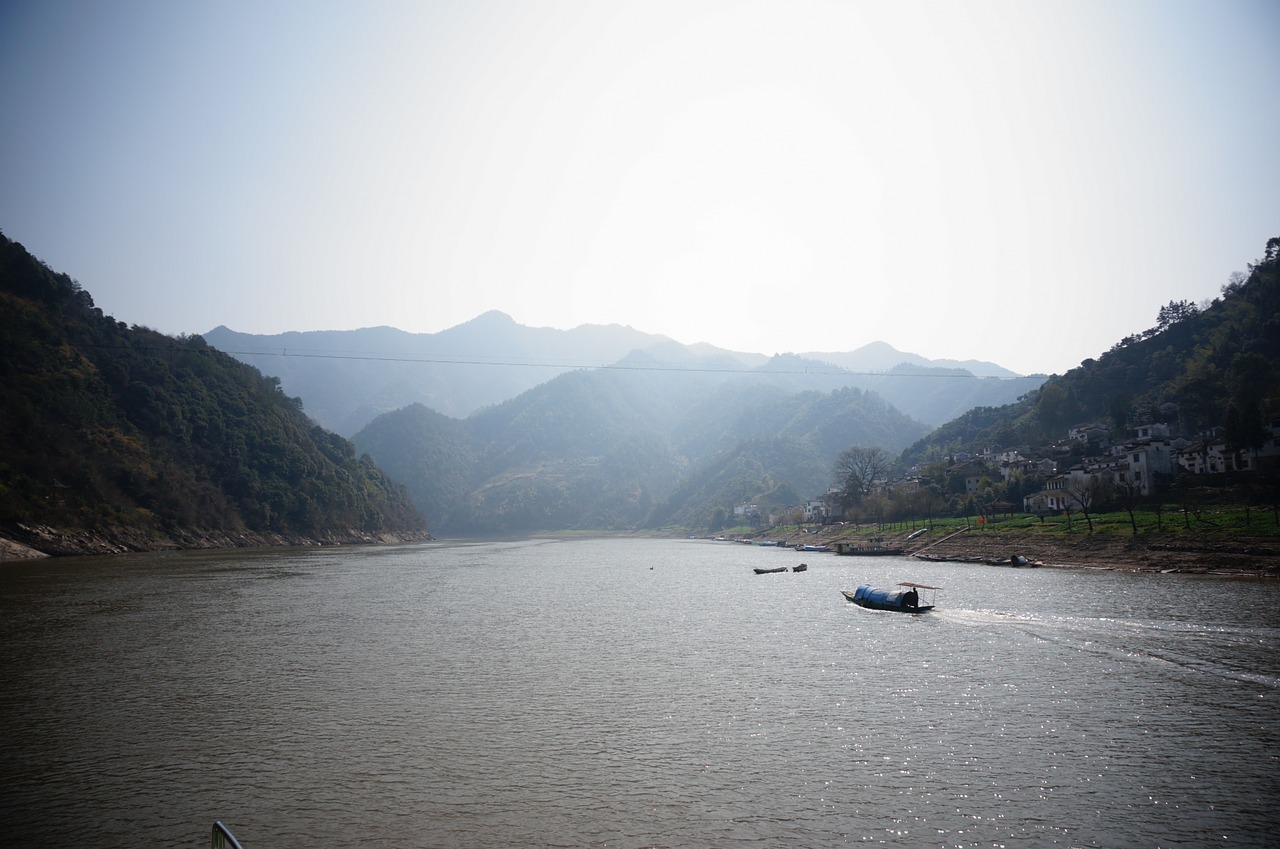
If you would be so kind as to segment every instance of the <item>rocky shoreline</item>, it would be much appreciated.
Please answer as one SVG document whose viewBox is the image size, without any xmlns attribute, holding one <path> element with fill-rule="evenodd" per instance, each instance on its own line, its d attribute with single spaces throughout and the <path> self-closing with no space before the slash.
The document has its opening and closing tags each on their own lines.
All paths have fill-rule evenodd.
<svg viewBox="0 0 1280 849">
<path fill-rule="evenodd" d="M 1010 545 L 1009 540 L 955 540 L 914 552 L 915 556 L 925 559 L 988 563 L 1007 560 L 1016 555 L 1024 556 L 1033 564 L 1050 566 L 1104 568 L 1160 572 L 1205 572 L 1280 576 L 1280 550 L 1273 546 L 1212 544 L 1200 546 L 1099 538 L 1070 543 L 1052 543 L 1028 540 L 1023 544 Z"/>
<path fill-rule="evenodd" d="M 429 532 L 373 533 L 352 529 L 337 530 L 315 535 L 270 534 L 186 529 L 161 532 L 130 528 L 115 528 L 98 530 L 53 528 L 39 525 L 17 525 L 0 532 L 0 561 L 25 560 L 56 556 L 76 556 L 158 551 L 202 550 L 245 548 L 392 544 L 423 542 L 433 539 Z"/>
<path fill-rule="evenodd" d="M 883 546 L 902 550 L 909 556 L 935 561 L 1006 565 L 1016 556 L 1024 557 L 1033 565 L 1063 567 L 1119 569 L 1158 572 L 1187 572 L 1280 577 L 1280 539 L 1266 536 L 1248 537 L 1181 539 L 1173 536 L 1144 539 L 1122 536 L 1089 535 L 1070 541 L 1052 539 L 1030 532 L 984 532 L 975 529 L 946 535 L 925 535 L 910 541 L 910 531 L 882 534 Z M 818 545 L 829 544 L 846 536 L 844 531 L 823 530 L 816 533 L 793 534 L 777 537 L 762 533 L 761 538 L 777 538 L 788 545 Z"/>
</svg>

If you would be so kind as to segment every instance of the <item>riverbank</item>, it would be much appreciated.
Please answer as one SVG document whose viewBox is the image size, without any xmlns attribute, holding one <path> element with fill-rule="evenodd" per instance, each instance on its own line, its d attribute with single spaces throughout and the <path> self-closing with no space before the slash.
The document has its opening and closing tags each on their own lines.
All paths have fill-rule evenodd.
<svg viewBox="0 0 1280 849">
<path fill-rule="evenodd" d="M 44 557 L 118 554 L 134 552 L 309 546 L 399 544 L 430 541 L 433 537 L 428 532 L 372 533 L 351 529 L 336 530 L 314 535 L 272 534 L 186 529 L 162 532 L 124 527 L 97 530 L 56 528 L 38 525 L 17 525 L 0 534 L 0 561 L 35 559 Z"/>
<path fill-rule="evenodd" d="M 1045 532 L 1038 526 L 987 529 L 940 526 L 934 529 L 875 530 L 844 525 L 832 525 L 819 528 L 770 529 L 742 539 L 778 541 L 786 546 L 831 545 L 840 540 L 856 542 L 878 536 L 887 548 L 901 549 L 908 555 L 929 560 L 989 564 L 1023 556 L 1033 565 L 1160 572 L 1192 572 L 1280 577 L 1280 537 L 1263 534 L 1151 534 L 1135 537 L 1128 534 L 1079 532 L 1070 536 Z M 74 556 L 159 551 L 418 543 L 433 539 L 429 532 L 372 534 L 351 529 L 312 536 L 188 530 L 163 533 L 121 528 L 97 531 L 19 525 L 0 535 L 0 562 L 56 556 Z"/>
<path fill-rule="evenodd" d="M 760 532 L 758 540 L 775 540 L 788 546 L 809 545 L 833 545 L 840 540 L 857 541 L 877 536 L 884 547 L 903 550 L 907 555 L 929 560 L 981 563 L 1007 563 L 1016 556 L 1025 557 L 1032 565 L 1121 569 L 1158 572 L 1192 572 L 1280 577 L 1280 538 L 1272 535 L 1222 534 L 1166 534 L 1139 536 L 1080 532 L 1069 536 L 1044 532 L 1036 527 L 1008 528 L 993 530 L 945 528 L 930 530 L 873 531 L 836 525 L 819 529 Z"/>
</svg>

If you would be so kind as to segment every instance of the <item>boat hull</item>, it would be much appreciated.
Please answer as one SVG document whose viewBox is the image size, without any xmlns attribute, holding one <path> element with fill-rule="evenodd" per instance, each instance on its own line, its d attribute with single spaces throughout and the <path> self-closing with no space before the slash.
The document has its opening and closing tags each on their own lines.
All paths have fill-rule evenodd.
<svg viewBox="0 0 1280 849">
<path fill-rule="evenodd" d="M 918 614 L 928 612 L 934 609 L 934 605 L 927 605 L 907 606 L 905 602 L 906 592 L 894 590 L 881 590 L 873 588 L 868 585 L 861 585 L 854 591 L 841 590 L 847 600 L 864 608 L 912 614 Z"/>
<path fill-rule="evenodd" d="M 836 554 L 843 556 L 858 556 L 862 557 L 885 556 L 903 556 L 905 553 L 905 549 L 897 548 L 861 548 L 841 547 L 836 549 Z"/>
</svg>

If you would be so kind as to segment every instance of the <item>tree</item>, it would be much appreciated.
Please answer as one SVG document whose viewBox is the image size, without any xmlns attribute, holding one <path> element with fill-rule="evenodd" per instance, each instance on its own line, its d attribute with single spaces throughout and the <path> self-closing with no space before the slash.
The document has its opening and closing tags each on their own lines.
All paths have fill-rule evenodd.
<svg viewBox="0 0 1280 849">
<path fill-rule="evenodd" d="M 1065 432 L 1069 426 L 1076 422 L 1082 411 L 1072 388 L 1057 381 L 1051 381 L 1042 388 L 1037 401 L 1036 408 L 1041 425 L 1047 435 L 1059 435 Z"/>
<path fill-rule="evenodd" d="M 1129 398 L 1124 394 L 1117 394 L 1112 397 L 1109 409 L 1110 416 L 1117 433 L 1122 434 L 1127 431 L 1129 418 L 1130 402 Z"/>
<path fill-rule="evenodd" d="M 1244 272 L 1236 271 L 1230 274 L 1227 283 L 1223 285 L 1221 291 L 1224 296 L 1233 296 L 1242 292 L 1248 279 Z"/>
<path fill-rule="evenodd" d="M 1228 408 L 1224 423 L 1225 436 L 1228 447 L 1231 452 L 1233 469 L 1241 469 L 1243 456 L 1250 452 L 1258 452 L 1266 443 L 1268 435 L 1263 422 L 1263 418 L 1257 401 L 1250 399 L 1241 408 L 1232 403 Z"/>
<path fill-rule="evenodd" d="M 855 446 L 840 453 L 835 468 L 836 483 L 841 492 L 844 503 L 849 506 L 857 505 L 869 496 L 876 481 L 884 476 L 887 471 L 893 466 L 894 460 L 888 453 L 878 447 L 866 448 Z"/>
<path fill-rule="evenodd" d="M 1108 494 L 1108 486 L 1098 475 L 1088 474 L 1081 477 L 1072 477 L 1068 483 L 1066 489 L 1067 494 L 1079 507 L 1086 520 L 1090 535 L 1093 531 L 1091 514 L 1095 506 L 1105 501 Z"/>
<path fill-rule="evenodd" d="M 1138 536 L 1138 529 L 1135 514 L 1135 510 L 1141 500 L 1141 489 L 1138 484 L 1130 481 L 1123 481 L 1114 486 L 1114 496 L 1116 501 L 1128 515 L 1130 522 L 1133 536 Z"/>
<path fill-rule="evenodd" d="M 723 507 L 717 507 L 713 513 L 710 521 L 710 525 L 709 529 L 713 531 L 720 531 L 726 526 L 728 517 L 726 512 Z"/>
<path fill-rule="evenodd" d="M 925 485 L 918 492 L 916 501 L 931 529 L 934 517 L 945 507 L 946 501 L 941 491 L 935 485 Z"/>
<path fill-rule="evenodd" d="M 1158 312 L 1156 331 L 1162 331 L 1179 322 L 1198 314 L 1199 309 L 1193 302 L 1185 300 L 1177 301 L 1172 300 L 1166 305 L 1161 307 Z"/>
</svg>

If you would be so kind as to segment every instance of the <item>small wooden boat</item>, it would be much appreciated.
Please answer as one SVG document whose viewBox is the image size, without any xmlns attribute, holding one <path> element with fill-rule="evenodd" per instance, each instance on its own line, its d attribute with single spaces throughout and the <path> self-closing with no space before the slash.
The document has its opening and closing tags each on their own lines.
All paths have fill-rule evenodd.
<svg viewBox="0 0 1280 849">
<path fill-rule="evenodd" d="M 869 585 L 860 585 L 853 591 L 841 590 L 842 594 L 851 602 L 869 609 L 884 610 L 916 614 L 927 612 L 934 609 L 932 595 L 927 604 L 921 604 L 918 591 L 922 589 L 935 592 L 941 588 L 909 582 L 901 582 L 897 586 L 903 588 L 891 590 L 873 588 Z"/>
<path fill-rule="evenodd" d="M 788 567 L 784 566 L 773 568 L 754 568 L 753 571 L 757 574 L 768 574 L 784 572 L 788 571 Z"/>
<path fill-rule="evenodd" d="M 1008 566 L 1017 568 L 1026 567 L 1033 567 L 1038 565 L 1023 555 L 1014 555 L 1006 560 L 992 560 L 988 561 L 989 565 L 1000 566 Z"/>
<path fill-rule="evenodd" d="M 792 572 L 804 572 L 808 570 L 807 564 L 802 563 L 797 566 L 792 568 Z"/>
</svg>

